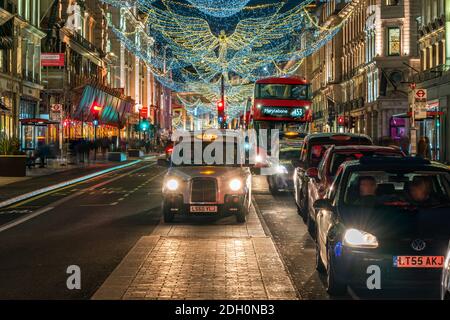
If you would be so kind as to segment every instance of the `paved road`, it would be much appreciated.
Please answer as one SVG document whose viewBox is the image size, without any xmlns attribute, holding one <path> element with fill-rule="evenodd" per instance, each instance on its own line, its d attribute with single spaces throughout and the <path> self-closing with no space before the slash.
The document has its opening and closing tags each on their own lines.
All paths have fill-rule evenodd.
<svg viewBox="0 0 450 320">
<path fill-rule="evenodd" d="M 13 208 L 1 210 L 0 216 L 3 223 L 26 217 L 31 213 L 35 213 L 50 206 L 51 210 L 10 229 L 0 232 L 0 299 L 20 299 L 24 298 L 43 299 L 89 299 L 141 236 L 148 234 L 160 222 L 160 189 L 163 170 L 148 161 L 137 165 L 51 194 Z M 82 278 L 82 290 L 68 290 L 66 286 L 66 270 L 69 265 L 77 265 L 81 268 Z"/>
<path fill-rule="evenodd" d="M 108 279 L 116 290 L 114 298 L 205 298 L 209 295 L 218 298 L 250 298 L 328 299 L 322 282 L 314 268 L 314 246 L 289 194 L 273 197 L 267 190 L 264 178 L 254 177 L 254 208 L 247 223 L 243 225 L 237 224 L 233 218 L 215 219 L 179 220 L 171 225 L 162 224 L 160 211 L 162 175 L 165 171 L 148 161 L 20 204 L 0 211 L 0 299 L 90 299 Z M 76 265 L 81 268 L 82 290 L 68 290 L 66 286 L 66 268 L 71 265 Z M 4 226 L 41 212 L 38 216 L 3 231 Z M 117 284 L 127 282 L 124 291 L 117 290 Z M 131 278 L 122 277 L 127 272 L 135 272 Z M 186 282 L 184 273 L 187 269 L 191 274 Z M 147 269 L 137 260 L 146 261 Z"/>
</svg>

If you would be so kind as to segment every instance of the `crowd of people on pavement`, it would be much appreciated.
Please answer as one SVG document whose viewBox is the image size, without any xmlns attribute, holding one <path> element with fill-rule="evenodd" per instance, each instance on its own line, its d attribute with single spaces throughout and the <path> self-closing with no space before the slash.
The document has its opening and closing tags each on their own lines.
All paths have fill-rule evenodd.
<svg viewBox="0 0 450 320">
<path fill-rule="evenodd" d="M 153 152 L 158 153 L 162 153 L 167 145 L 171 140 L 167 137 L 158 136 L 154 139 L 133 139 L 125 140 L 121 139 L 117 142 L 117 137 L 109 138 L 102 138 L 95 140 L 82 139 L 70 140 L 66 145 L 67 154 L 69 162 L 74 163 L 83 163 L 92 161 L 97 159 L 97 155 L 102 159 L 106 159 L 108 152 L 126 152 L 130 149 L 136 149 L 143 150 L 146 154 Z M 39 167 L 45 167 L 49 158 L 56 158 L 58 153 L 55 146 L 54 146 L 40 142 L 39 143 L 35 151 L 29 154 L 28 168 L 29 168 L 39 165 Z"/>
</svg>

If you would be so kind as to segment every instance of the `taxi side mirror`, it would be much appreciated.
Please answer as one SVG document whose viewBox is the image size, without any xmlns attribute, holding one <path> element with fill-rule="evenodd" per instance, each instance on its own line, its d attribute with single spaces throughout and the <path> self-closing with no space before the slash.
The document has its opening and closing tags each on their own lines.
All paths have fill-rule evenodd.
<svg viewBox="0 0 450 320">
<path fill-rule="evenodd" d="M 168 160 L 163 158 L 161 158 L 157 160 L 157 165 L 163 167 L 169 167 L 169 163 L 170 164 Z"/>
</svg>

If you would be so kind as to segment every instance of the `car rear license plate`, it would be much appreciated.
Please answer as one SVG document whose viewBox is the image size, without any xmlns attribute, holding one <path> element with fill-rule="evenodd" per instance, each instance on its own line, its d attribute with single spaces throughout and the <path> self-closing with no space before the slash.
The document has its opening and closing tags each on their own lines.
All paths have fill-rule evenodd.
<svg viewBox="0 0 450 320">
<path fill-rule="evenodd" d="M 194 213 L 216 213 L 217 211 L 217 206 L 190 206 L 190 211 Z"/>
<path fill-rule="evenodd" d="M 442 268 L 444 264 L 444 256 L 393 256 L 393 266 L 399 268 Z"/>
</svg>

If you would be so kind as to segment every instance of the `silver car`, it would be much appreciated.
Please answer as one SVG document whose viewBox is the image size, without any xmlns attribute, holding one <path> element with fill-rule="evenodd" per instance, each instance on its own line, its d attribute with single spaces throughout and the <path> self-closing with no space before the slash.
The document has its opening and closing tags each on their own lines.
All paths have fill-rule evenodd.
<svg viewBox="0 0 450 320">
<path fill-rule="evenodd" d="M 444 265 L 441 284 L 441 299 L 444 300 L 450 300 L 450 244 L 449 242 L 449 247 Z"/>
<path fill-rule="evenodd" d="M 181 142 L 176 144 L 170 160 L 158 159 L 158 165 L 167 166 L 168 171 L 164 178 L 162 190 L 163 194 L 163 200 L 162 209 L 165 222 L 172 222 L 176 216 L 189 216 L 195 215 L 208 216 L 218 216 L 235 215 L 238 222 L 245 223 L 251 202 L 251 173 L 249 167 L 244 164 L 246 160 L 240 159 L 237 151 L 239 147 L 237 143 L 228 143 L 211 140 L 202 140 L 200 148 L 194 149 L 194 142 Z M 210 151 L 213 145 L 223 147 L 223 152 L 216 152 L 223 161 L 209 161 L 212 159 L 205 159 L 202 155 Z M 183 158 L 183 153 L 191 147 L 189 156 Z M 175 161 L 174 156 L 185 161 Z M 195 159 L 195 154 L 199 155 L 201 151 L 201 157 Z M 232 151 L 233 157 L 225 156 Z M 215 155 L 213 151 L 213 159 Z"/>
</svg>

